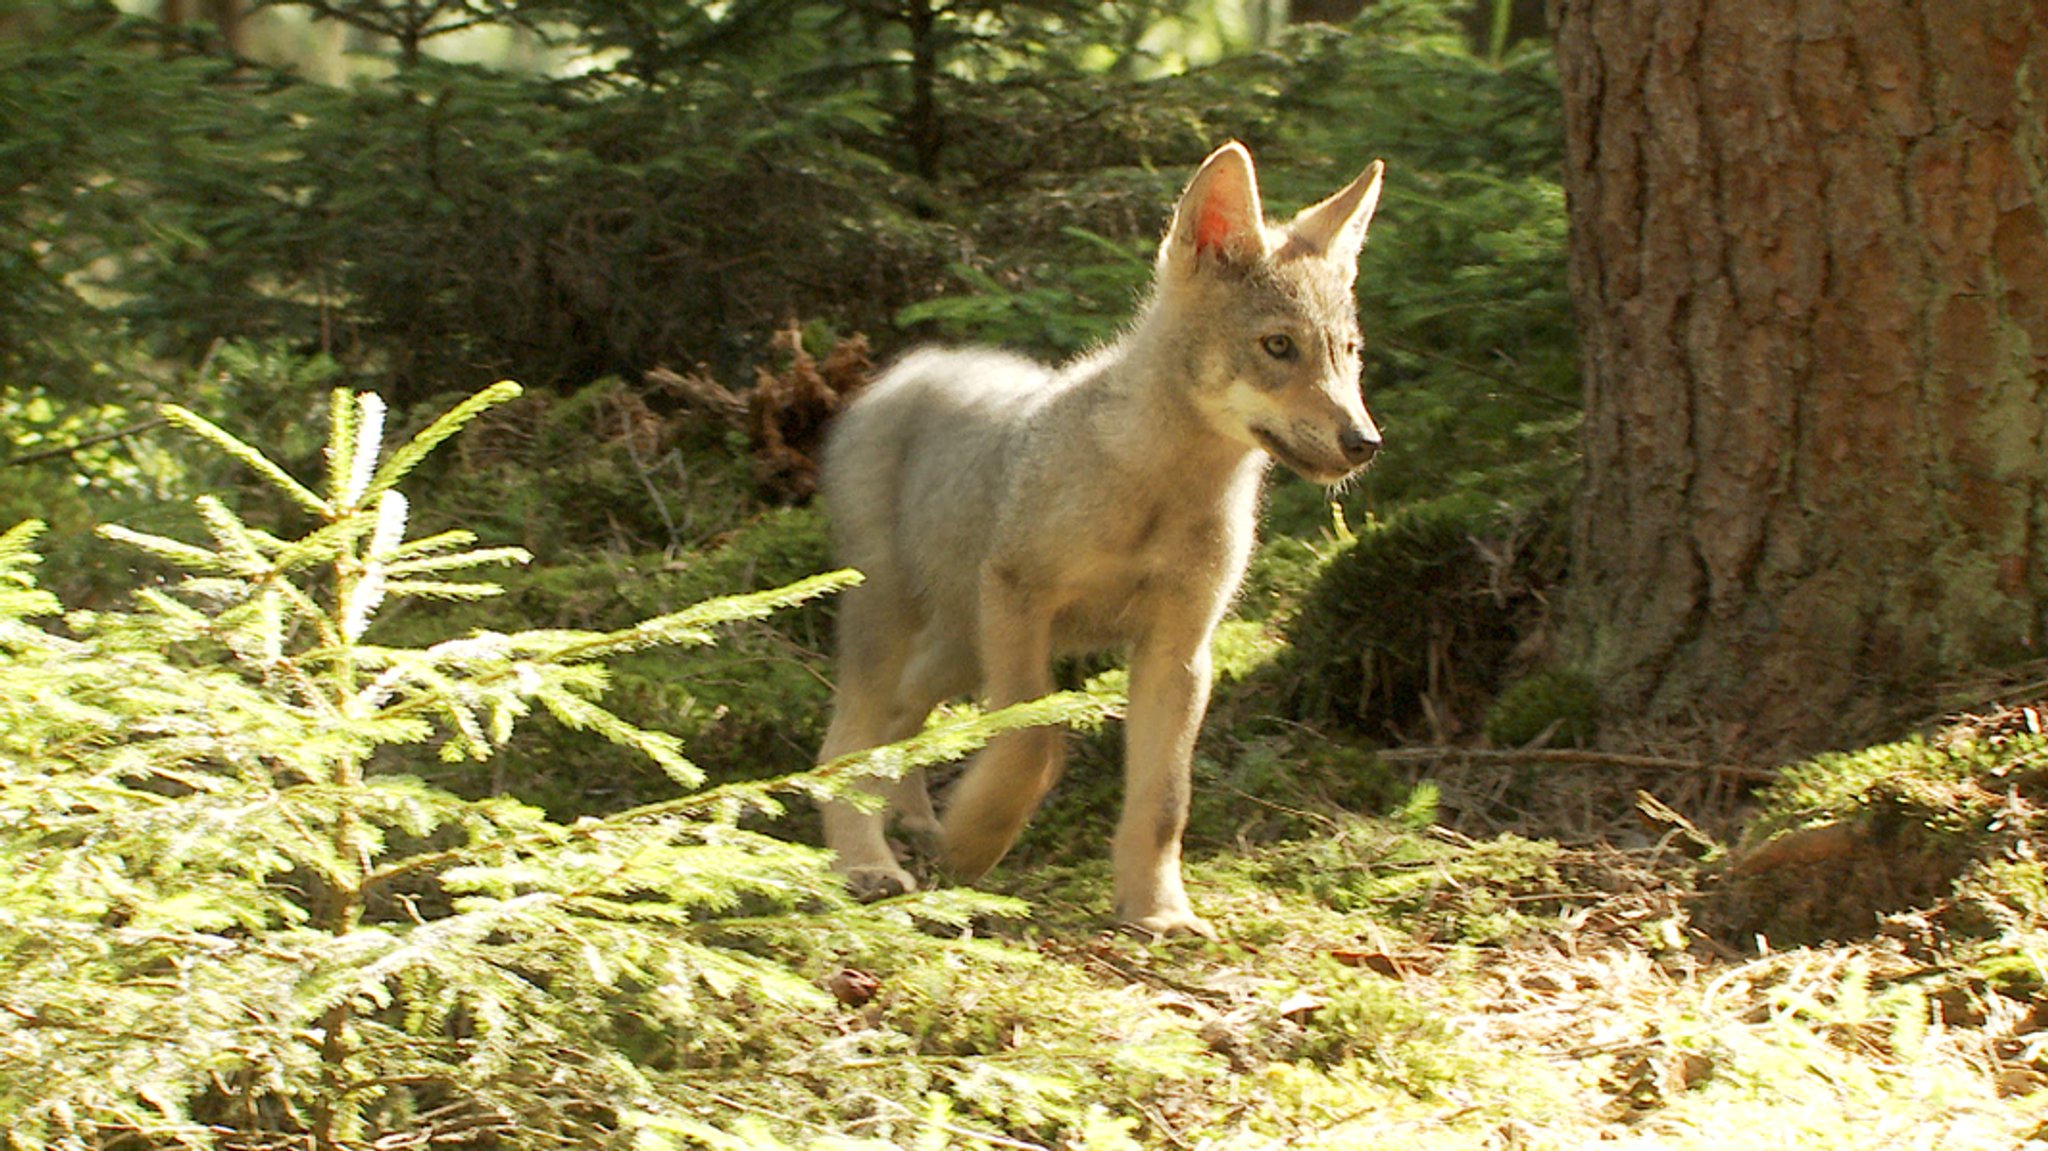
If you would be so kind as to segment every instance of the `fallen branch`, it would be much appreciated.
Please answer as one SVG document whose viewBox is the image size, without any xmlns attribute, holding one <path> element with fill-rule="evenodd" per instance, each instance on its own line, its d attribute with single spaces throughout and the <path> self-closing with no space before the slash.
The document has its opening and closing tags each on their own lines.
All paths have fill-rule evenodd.
<svg viewBox="0 0 2048 1151">
<path fill-rule="evenodd" d="M 665 367 L 658 366 L 645 371 L 644 376 L 647 385 L 677 397 L 688 407 L 707 413 L 733 429 L 745 430 L 747 401 L 715 381 L 703 367 L 689 373 L 679 373 Z"/>
<path fill-rule="evenodd" d="M 1731 778 L 1761 782 L 1775 781 L 1779 776 L 1775 769 L 1732 764 L 1711 763 L 1660 756 L 1558 748 L 1512 749 L 1471 748 L 1451 746 L 1426 746 L 1384 750 L 1374 753 L 1381 762 L 1390 764 L 1433 763 L 1457 760 L 1503 763 L 1553 763 L 1678 772 L 1704 772 Z"/>
<path fill-rule="evenodd" d="M 1636 809 L 1645 822 L 1662 833 L 1664 843 L 1674 844 L 1685 855 L 1694 859 L 1704 859 L 1719 846 L 1715 840 L 1700 830 L 1690 819 L 1647 791 L 1638 789 L 1636 793 Z"/>
<path fill-rule="evenodd" d="M 755 385 L 739 393 L 722 386 L 702 367 L 684 374 L 659 366 L 644 372 L 645 383 L 729 428 L 746 433 L 752 455 L 756 482 L 761 494 L 779 504 L 796 505 L 807 502 L 816 492 L 825 429 L 838 412 L 866 385 L 873 371 L 867 339 L 859 334 L 840 340 L 821 361 L 804 348 L 802 328 L 793 319 L 770 342 L 789 362 L 780 372 L 757 366 Z"/>
</svg>

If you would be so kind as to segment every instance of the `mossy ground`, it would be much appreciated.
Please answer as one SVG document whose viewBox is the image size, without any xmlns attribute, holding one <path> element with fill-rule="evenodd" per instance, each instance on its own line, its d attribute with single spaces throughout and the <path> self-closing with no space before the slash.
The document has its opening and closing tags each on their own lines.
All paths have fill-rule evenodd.
<svg viewBox="0 0 2048 1151">
<path fill-rule="evenodd" d="M 803 1146 L 828 1135 L 873 1137 L 884 1146 L 1193 1147 L 1840 1147 L 2011 1148 L 2042 1137 L 2048 1110 L 2028 996 L 1970 977 L 1888 935 L 1794 949 L 1740 952 L 1705 937 L 1688 922 L 1692 878 L 1656 853 L 1519 840 L 1473 840 L 1397 821 L 1352 818 L 1315 837 L 1195 854 L 1190 882 L 1225 941 L 1152 941 L 1104 928 L 1105 868 L 1098 862 L 1005 867 L 990 885 L 1026 901 L 1029 918 L 985 923 L 988 950 L 938 965 L 863 961 L 873 997 L 816 1021 L 809 1037 L 724 1068 L 762 1115 L 757 1137 Z"/>
<path fill-rule="evenodd" d="M 1094 787 L 1070 784 L 1055 796 L 1026 843 L 985 885 L 1023 901 L 1024 918 L 984 922 L 987 960 L 933 968 L 872 966 L 873 998 L 832 1024 L 863 1075 L 883 1050 L 896 1104 L 858 1122 L 764 1123 L 795 1145 L 830 1130 L 902 1145 L 1092 1147 L 1870 1147 L 2013 1148 L 2048 1139 L 2048 1022 L 2039 1009 L 2048 884 L 2010 835 L 1925 906 L 1868 913 L 1857 931 L 1793 947 L 1756 934 L 1740 940 L 1710 915 L 1718 886 L 1739 882 L 1742 849 L 1705 865 L 1619 820 L 1606 837 L 1568 843 L 1504 831 L 1469 835 L 1448 828 L 1424 778 L 1403 808 L 1368 816 L 1283 787 L 1227 804 L 1259 828 L 1235 841 L 1213 802 L 1191 842 L 1190 888 L 1223 939 L 1153 941 L 1109 928 L 1102 804 Z M 753 1063 L 748 1074 L 831 1090 L 834 1060 L 811 1050 Z M 1866 772 L 1847 757 L 1799 767 L 1764 797 L 1766 827 L 1816 772 Z M 914 1081 L 949 1100 L 943 1119 L 920 1114 L 899 1088 Z M 1279 828 L 1251 814 L 1268 806 L 1289 811 Z"/>
</svg>

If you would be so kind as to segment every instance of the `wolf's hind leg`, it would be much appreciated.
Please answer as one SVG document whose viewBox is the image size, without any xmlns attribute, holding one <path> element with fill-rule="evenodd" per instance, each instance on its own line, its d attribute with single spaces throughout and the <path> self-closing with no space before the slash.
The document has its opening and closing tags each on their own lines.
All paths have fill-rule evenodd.
<svg viewBox="0 0 2048 1151">
<path fill-rule="evenodd" d="M 854 897 L 865 900 L 915 891 L 916 880 L 899 864 L 885 836 L 886 814 L 881 810 L 868 810 L 844 800 L 830 800 L 821 804 L 825 845 L 835 853 L 834 868 L 843 874 Z M 820 763 L 887 743 L 888 709 L 859 688 L 850 689 L 844 683 L 835 701 L 832 721 L 819 755 Z M 860 790 L 893 799 L 905 781 L 868 778 L 859 784 Z"/>
<path fill-rule="evenodd" d="M 1063 731 L 1050 726 L 1003 732 L 977 755 L 951 793 L 941 826 L 945 865 L 959 878 L 970 881 L 984 874 L 1006 853 L 1041 800 L 1057 780 L 1064 760 Z M 1035 699 L 1051 693 L 1051 609 L 1016 587 L 1016 581 L 994 567 L 983 575 L 979 640 L 988 704 L 995 709 Z"/>
<path fill-rule="evenodd" d="M 842 661 L 832 723 L 820 753 L 820 762 L 917 735 L 936 704 L 973 687 L 972 653 L 947 635 L 945 628 L 928 622 L 907 640 L 911 617 L 907 612 L 884 613 L 870 599 L 848 604 L 841 621 Z M 866 811 L 848 802 L 828 802 L 823 807 L 825 844 L 837 854 L 836 868 L 847 876 L 849 887 L 858 898 L 873 899 L 915 890 L 915 879 L 900 865 L 886 838 L 886 822 L 893 813 L 902 829 L 921 837 L 937 837 L 940 828 L 921 769 L 912 769 L 894 780 L 871 778 L 861 784 L 863 791 L 886 798 L 887 810 Z"/>
<path fill-rule="evenodd" d="M 842 603 L 838 629 L 838 679 L 828 731 L 818 757 L 820 763 L 891 742 L 916 732 L 935 699 L 916 709 L 903 698 L 907 670 L 920 663 L 913 642 L 915 615 L 901 597 L 890 593 L 891 582 L 871 574 L 870 584 L 851 590 Z M 898 861 L 886 838 L 887 813 L 879 806 L 832 800 L 821 804 L 825 845 L 836 854 L 834 868 L 846 876 L 849 888 L 858 899 L 874 899 L 916 890 L 916 882 Z M 891 780 L 870 777 L 858 783 L 859 790 L 887 800 L 889 807 L 917 809 L 912 789 L 922 790 L 921 777 Z"/>
<path fill-rule="evenodd" d="M 925 771 L 919 768 L 907 771 L 893 783 L 888 793 L 888 811 L 901 829 L 919 837 L 934 838 L 940 833 L 940 823 L 930 798 Z"/>
<path fill-rule="evenodd" d="M 914 651 L 903 670 L 886 739 L 889 743 L 918 734 L 932 710 L 944 700 L 966 693 L 974 688 L 974 653 L 941 625 L 928 622 L 912 646 Z M 916 836 L 935 839 L 942 831 L 931 801 L 924 769 L 911 769 L 898 778 L 888 790 L 889 809 L 901 829 Z"/>
</svg>

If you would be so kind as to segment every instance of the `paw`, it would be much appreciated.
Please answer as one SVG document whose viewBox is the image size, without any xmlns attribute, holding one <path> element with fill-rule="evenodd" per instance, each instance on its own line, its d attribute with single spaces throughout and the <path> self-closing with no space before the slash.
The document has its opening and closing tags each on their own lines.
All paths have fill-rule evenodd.
<svg viewBox="0 0 2048 1151">
<path fill-rule="evenodd" d="M 844 877 L 849 892 L 856 901 L 867 903 L 910 893 L 919 889 L 916 880 L 903 868 L 894 864 L 856 867 L 846 870 Z"/>
<path fill-rule="evenodd" d="M 1180 936 L 1195 936 L 1214 941 L 1220 937 L 1214 926 L 1185 907 L 1160 909 L 1136 916 L 1119 909 L 1118 917 L 1121 923 L 1134 932 L 1149 935 L 1155 939 Z"/>
</svg>

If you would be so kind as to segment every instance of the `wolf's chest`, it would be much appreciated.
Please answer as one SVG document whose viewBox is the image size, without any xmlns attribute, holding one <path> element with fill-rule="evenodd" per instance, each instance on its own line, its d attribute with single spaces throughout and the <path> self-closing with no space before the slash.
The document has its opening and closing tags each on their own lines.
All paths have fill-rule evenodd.
<svg viewBox="0 0 2048 1151">
<path fill-rule="evenodd" d="M 1205 612 L 1233 592 L 1249 549 L 1252 522 L 1234 522 L 1223 514 L 1189 514 L 1189 509 L 1162 505 L 1136 508 L 1114 531 L 1076 532 L 1061 549 L 1058 578 L 1063 604 L 1054 621 L 1055 643 L 1066 651 L 1111 646 L 1130 640 L 1160 616 Z"/>
</svg>

